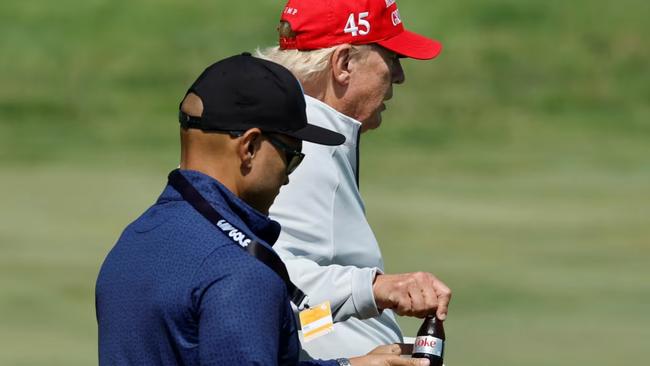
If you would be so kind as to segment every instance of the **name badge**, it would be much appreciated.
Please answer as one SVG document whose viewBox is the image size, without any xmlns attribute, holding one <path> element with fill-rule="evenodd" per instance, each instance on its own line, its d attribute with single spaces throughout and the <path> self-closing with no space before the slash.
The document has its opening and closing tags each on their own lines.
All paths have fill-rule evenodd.
<svg viewBox="0 0 650 366">
<path fill-rule="evenodd" d="M 333 331 L 333 322 L 330 304 L 330 301 L 325 302 L 308 309 L 301 311 L 299 315 L 303 336 L 303 342 L 308 342 L 329 333 Z"/>
</svg>

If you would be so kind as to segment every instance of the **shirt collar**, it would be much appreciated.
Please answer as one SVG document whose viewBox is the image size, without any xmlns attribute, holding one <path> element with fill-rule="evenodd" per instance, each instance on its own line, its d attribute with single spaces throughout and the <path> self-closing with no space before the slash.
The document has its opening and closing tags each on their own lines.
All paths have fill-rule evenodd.
<svg viewBox="0 0 650 366">
<path fill-rule="evenodd" d="M 270 245 L 274 244 L 278 237 L 281 229 L 279 223 L 270 219 L 255 209 L 235 195 L 217 180 L 207 175 L 197 171 L 189 170 L 180 170 L 181 173 L 204 198 L 229 222 L 241 230 L 248 230 L 253 235 Z M 161 197 L 162 200 L 182 200 L 181 195 L 172 188 L 169 185 Z"/>
</svg>

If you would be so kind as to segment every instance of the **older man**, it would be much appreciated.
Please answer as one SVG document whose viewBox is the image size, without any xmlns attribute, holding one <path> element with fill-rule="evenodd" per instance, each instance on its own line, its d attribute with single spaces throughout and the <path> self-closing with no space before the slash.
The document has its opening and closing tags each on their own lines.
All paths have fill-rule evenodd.
<svg viewBox="0 0 650 366">
<path fill-rule="evenodd" d="M 393 84 L 402 84 L 406 80 L 399 58 L 432 59 L 440 53 L 441 46 L 438 42 L 405 30 L 395 0 L 289 0 L 281 16 L 279 46 L 257 51 L 257 56 L 275 61 L 289 68 L 300 80 L 307 95 L 307 112 L 310 120 L 344 135 L 347 141 L 341 146 L 333 147 L 305 144 L 304 149 L 307 156 L 301 169 L 292 179 L 292 185 L 283 189 L 269 213 L 282 224 L 283 229 L 275 249 L 283 257 L 292 279 L 308 294 L 313 302 L 330 301 L 336 323 L 333 332 L 303 345 L 309 357 L 330 357 L 336 354 L 350 355 L 364 353 L 378 345 L 398 342 L 403 338 L 393 314 L 421 317 L 435 313 L 442 321 L 446 318 L 451 292 L 447 286 L 430 273 L 384 274 L 382 257 L 374 235 L 365 217 L 364 206 L 359 190 L 359 134 L 380 126 L 386 101 L 393 97 Z"/>
<path fill-rule="evenodd" d="M 297 80 L 284 67 L 246 55 L 228 58 L 209 67 L 191 87 L 181 105 L 181 168 L 170 173 L 168 184 L 157 202 L 126 229 L 103 263 L 96 285 L 96 301 L 99 332 L 99 364 L 105 365 L 297 365 L 300 348 L 290 298 L 300 304 L 303 294 L 289 280 L 284 266 L 271 247 L 279 234 L 280 226 L 265 215 L 282 185 L 288 183 L 288 176 L 302 160 L 301 140 L 328 145 L 338 145 L 345 139 L 340 134 L 307 123 L 304 99 Z M 399 346 L 376 349 L 375 354 L 350 359 L 306 362 L 300 364 L 337 366 L 342 364 L 355 366 L 428 365 L 417 360 L 404 360 L 396 356 Z"/>
</svg>

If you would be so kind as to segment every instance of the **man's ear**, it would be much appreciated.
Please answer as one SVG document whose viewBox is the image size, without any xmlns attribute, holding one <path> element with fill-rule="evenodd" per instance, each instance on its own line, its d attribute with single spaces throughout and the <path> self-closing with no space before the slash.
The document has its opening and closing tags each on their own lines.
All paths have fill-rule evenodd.
<svg viewBox="0 0 650 366">
<path fill-rule="evenodd" d="M 255 157 L 261 146 L 261 141 L 262 131 L 258 128 L 253 128 L 248 130 L 239 138 L 239 142 L 237 151 L 241 161 L 243 168 L 252 168 L 252 161 Z"/>
<path fill-rule="evenodd" d="M 342 86 L 347 86 L 350 81 L 350 66 L 352 46 L 349 44 L 345 44 L 338 46 L 332 54 L 330 61 L 331 61 L 332 73 L 333 78 L 336 82 Z"/>
</svg>

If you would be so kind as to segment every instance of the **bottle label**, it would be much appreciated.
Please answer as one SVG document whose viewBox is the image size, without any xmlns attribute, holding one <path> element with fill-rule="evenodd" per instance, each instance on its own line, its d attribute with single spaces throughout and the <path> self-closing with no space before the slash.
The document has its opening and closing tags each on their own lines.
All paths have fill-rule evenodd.
<svg viewBox="0 0 650 366">
<path fill-rule="evenodd" d="M 442 358 L 443 347 L 444 341 L 438 338 L 430 336 L 419 336 L 415 339 L 413 353 L 421 353 L 434 355 Z"/>
</svg>

